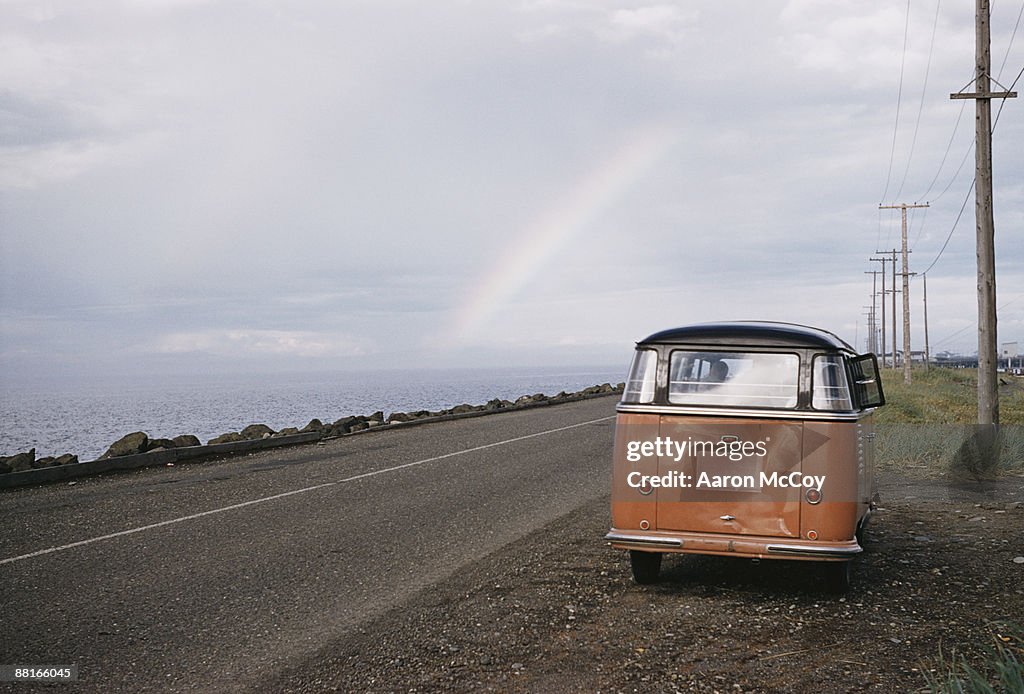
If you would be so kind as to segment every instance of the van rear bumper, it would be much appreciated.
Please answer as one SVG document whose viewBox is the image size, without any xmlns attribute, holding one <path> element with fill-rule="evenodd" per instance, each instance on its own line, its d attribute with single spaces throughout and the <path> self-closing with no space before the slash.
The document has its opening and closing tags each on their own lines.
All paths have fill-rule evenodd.
<svg viewBox="0 0 1024 694">
<path fill-rule="evenodd" d="M 837 542 L 829 541 L 807 541 L 797 538 L 792 539 L 757 536 L 682 532 L 631 531 L 612 529 L 605 537 L 613 547 L 619 549 L 661 552 L 708 554 L 737 557 L 816 560 L 838 560 L 849 559 L 861 552 L 862 548 L 855 539 Z"/>
</svg>

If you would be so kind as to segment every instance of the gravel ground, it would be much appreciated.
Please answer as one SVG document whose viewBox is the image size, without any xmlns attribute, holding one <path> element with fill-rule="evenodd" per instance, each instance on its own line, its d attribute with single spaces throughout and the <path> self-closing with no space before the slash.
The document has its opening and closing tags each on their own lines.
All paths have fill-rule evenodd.
<svg viewBox="0 0 1024 694">
<path fill-rule="evenodd" d="M 956 650 L 974 658 L 990 637 L 993 620 L 1024 621 L 1024 565 L 1012 560 L 1024 554 L 1024 477 L 1008 476 L 995 483 L 952 486 L 935 479 L 909 478 L 904 471 L 880 477 L 881 508 L 869 527 L 866 551 L 855 561 L 853 589 L 843 597 L 824 592 L 819 567 L 810 563 L 676 555 L 665 560 L 660 584 L 640 587 L 631 583 L 627 553 L 610 549 L 602 539 L 608 524 L 608 499 L 592 503 L 469 566 L 289 670 L 271 688 L 283 691 L 427 692 L 431 691 L 570 692 L 803 692 L 916 691 L 927 686 L 921 669 L 936 667 L 936 656 Z"/>
</svg>

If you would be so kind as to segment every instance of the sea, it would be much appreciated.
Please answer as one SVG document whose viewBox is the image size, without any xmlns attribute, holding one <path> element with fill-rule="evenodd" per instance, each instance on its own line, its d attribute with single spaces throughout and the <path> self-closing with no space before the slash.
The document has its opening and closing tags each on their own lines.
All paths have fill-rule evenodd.
<svg viewBox="0 0 1024 694">
<path fill-rule="evenodd" d="M 73 453 L 83 462 L 96 459 L 115 441 L 130 432 L 143 431 L 153 438 L 167 438 L 190 433 L 205 441 L 259 422 L 277 430 L 287 427 L 303 428 L 313 417 L 329 423 L 348 415 L 446 409 L 461 404 L 483 404 L 494 398 L 513 400 L 522 395 L 574 392 L 603 383 L 615 384 L 624 380 L 624 368 L 596 366 L 592 367 L 510 367 L 494 369 L 442 369 L 273 373 L 192 378 L 151 376 L 107 382 L 62 382 L 45 386 L 4 383 L 0 391 L 0 455 L 7 456 L 35 448 L 37 457 Z"/>
</svg>

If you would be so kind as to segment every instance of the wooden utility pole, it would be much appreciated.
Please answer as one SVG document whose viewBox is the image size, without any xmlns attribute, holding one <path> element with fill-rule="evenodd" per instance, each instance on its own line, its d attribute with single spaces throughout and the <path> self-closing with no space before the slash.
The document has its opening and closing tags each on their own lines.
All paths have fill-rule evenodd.
<svg viewBox="0 0 1024 694">
<path fill-rule="evenodd" d="M 892 287 L 891 291 L 892 295 L 891 318 L 892 334 L 892 353 L 893 369 L 897 369 L 897 357 L 896 306 L 896 294 L 900 291 L 896 289 L 896 252 L 893 248 L 892 255 Z"/>
<path fill-rule="evenodd" d="M 874 352 L 872 347 L 873 341 L 872 335 L 873 327 L 873 307 L 869 306 L 862 306 L 863 311 L 862 315 L 865 316 L 867 324 L 866 351 L 869 352 Z M 855 340 L 855 346 L 857 343 Z"/>
<path fill-rule="evenodd" d="M 896 294 L 900 292 L 896 288 L 896 259 L 897 249 L 891 249 L 891 251 L 880 251 L 876 250 L 876 253 L 882 254 L 891 253 L 890 259 L 883 259 L 883 270 L 885 261 L 886 260 L 892 261 L 892 290 L 889 291 L 892 295 L 891 314 L 892 348 L 892 365 L 893 369 L 897 369 L 897 347 L 896 318 Z"/>
<path fill-rule="evenodd" d="M 923 314 L 924 322 L 924 363 L 926 371 L 930 367 L 929 346 L 928 321 L 927 300 L 927 275 L 922 273 L 923 287 L 923 306 L 924 310 Z"/>
<path fill-rule="evenodd" d="M 872 299 L 869 316 L 869 330 L 868 351 L 872 353 L 877 353 L 877 316 L 876 312 L 877 306 L 877 276 L 880 272 L 876 270 L 872 271 L 867 271 L 863 274 L 871 274 L 873 277 L 873 285 L 871 297 Z"/>
<path fill-rule="evenodd" d="M 891 329 L 892 337 L 891 341 L 892 367 L 894 370 L 898 368 L 897 349 L 896 314 L 896 295 L 901 292 L 895 287 L 885 291 L 892 295 L 891 322 Z"/>
<path fill-rule="evenodd" d="M 950 94 L 952 99 L 974 99 L 976 104 L 976 235 L 978 310 L 978 424 L 996 429 L 999 422 L 998 384 L 997 369 L 998 364 L 994 235 L 994 220 L 992 198 L 992 163 L 991 98 L 1015 98 L 1018 94 L 1008 91 L 990 92 L 990 0 L 976 0 L 976 63 L 975 92 Z"/>
<path fill-rule="evenodd" d="M 881 297 L 881 348 L 882 366 L 885 367 L 886 363 L 885 353 L 886 349 L 886 329 L 885 306 L 885 297 L 886 293 L 885 284 L 885 268 L 886 258 L 872 258 L 868 259 L 873 262 L 882 262 L 882 268 L 880 272 L 882 278 L 880 295 Z"/>
<path fill-rule="evenodd" d="M 878 209 L 901 209 L 902 267 L 903 334 L 903 367 L 904 383 L 911 384 L 911 355 L 910 322 L 909 274 L 908 263 L 907 220 L 907 208 L 925 208 L 929 207 L 928 203 L 910 205 L 903 203 L 899 205 L 880 205 Z"/>
</svg>

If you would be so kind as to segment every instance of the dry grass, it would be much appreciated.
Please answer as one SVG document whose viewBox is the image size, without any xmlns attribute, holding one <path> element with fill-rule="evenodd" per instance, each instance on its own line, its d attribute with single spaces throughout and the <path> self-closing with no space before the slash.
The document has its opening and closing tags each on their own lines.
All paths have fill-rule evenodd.
<svg viewBox="0 0 1024 694">
<path fill-rule="evenodd" d="M 1000 429 L 997 444 L 989 444 L 985 429 L 976 426 L 977 398 L 977 375 L 975 369 L 914 369 L 911 385 L 904 385 L 902 371 L 885 370 L 882 377 L 887 404 L 876 413 L 878 432 L 877 447 L 878 464 L 883 467 L 916 468 L 927 474 L 982 479 L 1007 472 L 1016 473 L 1024 469 L 1024 379 L 1002 376 L 1000 380 Z"/>
<path fill-rule="evenodd" d="M 904 385 L 902 370 L 886 369 L 882 371 L 882 382 L 888 404 L 875 415 L 878 423 L 913 423 L 974 425 L 977 420 L 977 373 L 975 369 L 915 368 L 912 373 L 912 384 Z M 1012 376 L 1000 375 L 1000 423 L 1007 425 L 1024 425 L 1024 379 Z"/>
</svg>

